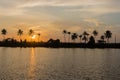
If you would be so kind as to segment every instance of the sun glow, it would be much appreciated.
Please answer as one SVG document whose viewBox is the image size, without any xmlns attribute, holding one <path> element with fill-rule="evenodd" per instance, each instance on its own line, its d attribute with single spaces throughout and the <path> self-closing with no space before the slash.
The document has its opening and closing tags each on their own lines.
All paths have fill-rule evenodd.
<svg viewBox="0 0 120 80">
<path fill-rule="evenodd" d="M 33 34 L 32 39 L 35 39 L 36 37 L 36 35 L 34 35 Z"/>
</svg>

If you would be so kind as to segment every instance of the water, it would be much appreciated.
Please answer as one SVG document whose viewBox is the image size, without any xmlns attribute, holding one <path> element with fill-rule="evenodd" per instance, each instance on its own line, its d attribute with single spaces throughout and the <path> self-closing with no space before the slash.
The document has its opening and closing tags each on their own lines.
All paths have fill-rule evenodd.
<svg viewBox="0 0 120 80">
<path fill-rule="evenodd" d="M 120 80 L 120 49 L 77 49 L 73 49 L 71 48 L 69 49 L 65 48 L 67 49 L 59 48 L 61 49 L 45 48 L 0 48 L 0 80 Z"/>
</svg>

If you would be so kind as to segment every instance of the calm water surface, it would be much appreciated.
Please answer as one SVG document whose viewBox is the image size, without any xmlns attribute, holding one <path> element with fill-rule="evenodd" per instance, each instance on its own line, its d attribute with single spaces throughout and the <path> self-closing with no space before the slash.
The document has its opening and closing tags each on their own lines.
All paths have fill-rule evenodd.
<svg viewBox="0 0 120 80">
<path fill-rule="evenodd" d="M 0 48 L 0 80 L 120 80 L 120 49 L 73 49 L 71 48 L 69 49 L 65 48 L 67 49 L 59 48 L 61 49 L 43 48 Z"/>
</svg>

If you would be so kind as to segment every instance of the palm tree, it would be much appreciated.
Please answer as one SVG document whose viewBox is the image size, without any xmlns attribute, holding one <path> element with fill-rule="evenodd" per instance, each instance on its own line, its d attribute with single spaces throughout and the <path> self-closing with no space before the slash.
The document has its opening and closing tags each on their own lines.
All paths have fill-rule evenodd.
<svg viewBox="0 0 120 80">
<path fill-rule="evenodd" d="M 30 36 L 33 35 L 34 31 L 31 29 L 30 28 L 29 33 Z"/>
<path fill-rule="evenodd" d="M 89 34 L 85 31 L 84 30 L 83 35 L 88 36 Z"/>
<path fill-rule="evenodd" d="M 83 35 L 79 35 L 80 41 L 81 44 L 82 36 Z"/>
<path fill-rule="evenodd" d="M 29 31 L 29 36 L 32 36 L 34 32 L 31 28 Z M 31 38 L 31 40 L 32 40 L 32 39 Z"/>
<path fill-rule="evenodd" d="M 82 39 L 83 40 L 85 41 L 85 44 L 88 40 L 88 38 L 84 35 Z"/>
<path fill-rule="evenodd" d="M 68 40 L 70 43 L 71 32 L 67 32 L 69 36 Z"/>
<path fill-rule="evenodd" d="M 108 30 L 105 32 L 105 36 L 107 40 L 107 43 L 109 43 L 109 40 L 112 36 L 112 32 Z"/>
<path fill-rule="evenodd" d="M 75 42 L 76 38 L 77 40 L 78 35 L 75 33 L 73 33 L 71 37 L 74 42 Z"/>
<path fill-rule="evenodd" d="M 85 41 L 85 44 L 88 40 L 88 38 L 89 34 L 85 31 L 83 33 L 83 39 L 81 39 Z"/>
<path fill-rule="evenodd" d="M 95 29 L 93 32 L 94 37 L 95 37 L 99 34 L 98 33 Z"/>
<path fill-rule="evenodd" d="M 5 35 L 7 34 L 7 30 L 6 29 L 2 29 L 1 32 L 2 36 L 3 34 L 3 39 L 5 39 Z"/>
<path fill-rule="evenodd" d="M 93 33 L 95 39 L 98 34 L 98 31 L 94 30 Z"/>
<path fill-rule="evenodd" d="M 23 32 L 20 28 L 17 33 L 18 37 L 19 36 L 21 42 L 21 37 L 23 34 Z"/>
<path fill-rule="evenodd" d="M 38 33 L 37 36 L 38 34 L 38 43 L 40 40 L 40 35 L 42 34 Z"/>
<path fill-rule="evenodd" d="M 102 38 L 100 39 L 104 41 L 105 37 L 103 34 L 100 38 Z"/>
<path fill-rule="evenodd" d="M 64 38 L 64 42 L 66 42 L 66 37 L 67 31 L 65 30 L 63 30 Z"/>
</svg>

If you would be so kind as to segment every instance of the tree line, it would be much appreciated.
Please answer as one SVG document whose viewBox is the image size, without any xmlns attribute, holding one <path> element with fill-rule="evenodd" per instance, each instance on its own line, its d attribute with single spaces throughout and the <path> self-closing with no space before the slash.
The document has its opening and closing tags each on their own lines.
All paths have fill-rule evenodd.
<svg viewBox="0 0 120 80">
<path fill-rule="evenodd" d="M 80 38 L 79 39 L 81 44 L 83 40 L 85 44 L 86 43 L 88 42 L 90 37 L 89 36 L 93 37 L 95 40 L 95 42 L 96 40 L 97 42 L 96 38 L 98 35 L 99 34 L 97 30 L 95 30 L 92 32 L 93 36 L 91 36 L 88 32 L 84 31 L 83 33 L 79 35 L 80 34 L 70 32 L 66 30 L 62 30 L 64 31 L 62 32 L 64 36 L 64 41 L 65 43 L 70 42 L 70 40 L 74 41 L 75 43 L 76 39 Z M 105 43 L 105 42 L 109 43 L 110 38 L 112 38 L 112 32 L 110 30 L 106 30 L 104 34 L 100 36 L 100 40 L 97 41 L 99 42 Z M 66 38 L 68 35 L 68 39 Z M 107 41 L 105 41 L 106 38 Z"/>
<path fill-rule="evenodd" d="M 19 40 L 22 41 L 22 40 L 21 36 L 25 33 L 24 32 L 22 29 L 18 29 L 17 34 L 18 37 L 19 35 Z M 1 31 L 1 33 L 3 36 L 3 40 L 7 39 L 4 37 L 6 36 L 8 32 L 4 27 Z M 34 30 L 31 29 L 28 31 L 28 35 L 31 37 L 35 34 Z M 41 34 L 39 33 L 37 33 L 38 39 L 39 42 L 40 38 Z"/>
<path fill-rule="evenodd" d="M 73 42 L 77 41 L 75 40 L 79 38 L 81 44 L 82 42 L 87 43 L 88 42 L 90 37 L 88 36 L 91 36 L 87 31 L 85 31 L 81 34 L 80 35 L 76 33 L 73 33 L 69 31 L 65 30 L 62 31 L 64 32 L 62 32 L 64 36 L 64 42 L 66 42 L 66 43 L 71 41 L 72 39 Z M 112 36 L 112 32 L 110 30 L 106 30 L 103 35 L 100 36 L 100 40 L 98 41 L 105 42 L 109 43 L 109 40 Z M 17 36 L 19 37 L 19 41 L 23 41 L 22 40 L 21 36 L 25 33 L 24 32 L 22 29 L 18 29 L 17 32 Z M 1 31 L 1 33 L 3 36 L 3 40 L 7 39 L 5 37 L 7 34 L 8 33 L 6 29 L 4 27 Z M 95 30 L 92 32 L 93 36 L 92 37 L 96 40 L 94 41 L 97 41 L 96 38 L 98 35 L 99 34 L 97 30 Z M 32 37 L 35 33 L 34 30 L 30 29 L 28 32 L 28 34 L 32 39 Z M 40 38 L 41 34 L 39 33 L 35 34 L 38 36 L 38 41 L 40 41 Z"/>
</svg>

